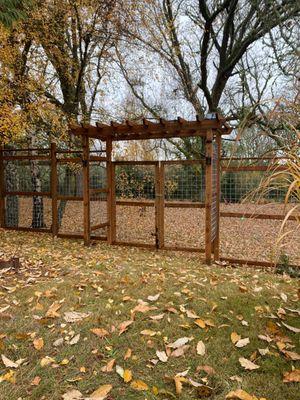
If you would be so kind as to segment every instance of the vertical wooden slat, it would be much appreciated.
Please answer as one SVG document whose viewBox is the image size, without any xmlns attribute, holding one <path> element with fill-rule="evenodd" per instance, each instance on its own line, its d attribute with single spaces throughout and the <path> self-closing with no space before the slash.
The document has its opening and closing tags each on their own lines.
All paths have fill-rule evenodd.
<svg viewBox="0 0 300 400">
<path fill-rule="evenodd" d="M 83 158 L 83 204 L 84 212 L 83 210 L 84 218 L 84 244 L 89 247 L 90 243 L 90 238 L 91 234 L 90 225 L 90 187 L 89 183 L 90 177 L 89 168 L 90 170 L 89 161 L 89 139 L 87 136 L 83 136 L 82 142 Z"/>
<path fill-rule="evenodd" d="M 206 138 L 206 163 L 205 196 L 205 258 L 207 265 L 211 264 L 212 246 L 212 239 L 211 241 L 212 233 L 211 215 L 212 197 L 212 151 L 213 147 L 212 146 L 213 134 L 212 130 L 208 130 Z"/>
<path fill-rule="evenodd" d="M 58 185 L 57 164 L 56 152 L 57 148 L 55 143 L 51 143 L 51 192 L 52 214 L 52 234 L 55 238 L 58 234 L 58 195 L 57 191 Z"/>
<path fill-rule="evenodd" d="M 107 238 L 108 244 L 114 244 L 116 241 L 116 206 L 115 183 L 115 166 L 112 161 L 112 141 L 110 138 L 106 140 L 106 146 L 107 168 L 107 187 L 108 191 L 107 200 L 107 213 L 109 225 L 108 228 L 108 233 Z"/>
<path fill-rule="evenodd" d="M 155 218 L 156 224 L 155 222 L 156 238 L 156 246 L 159 250 L 164 247 L 164 189 L 164 163 L 158 162 L 155 167 Z"/>
<path fill-rule="evenodd" d="M 214 260 L 219 262 L 220 256 L 220 204 L 221 188 L 220 184 L 221 180 L 221 167 L 220 163 L 221 155 L 221 145 L 222 147 L 221 138 L 221 134 L 218 133 L 216 137 L 217 149 L 217 164 L 216 166 L 217 170 L 216 191 L 216 200 L 217 198 L 216 209 L 217 218 L 216 221 L 216 236 L 213 245 Z"/>
<path fill-rule="evenodd" d="M 5 195 L 4 197 L 5 190 L 4 171 L 4 166 L 3 153 L 4 147 L 2 146 L 0 146 L 0 227 L 3 228 L 5 227 Z"/>
</svg>

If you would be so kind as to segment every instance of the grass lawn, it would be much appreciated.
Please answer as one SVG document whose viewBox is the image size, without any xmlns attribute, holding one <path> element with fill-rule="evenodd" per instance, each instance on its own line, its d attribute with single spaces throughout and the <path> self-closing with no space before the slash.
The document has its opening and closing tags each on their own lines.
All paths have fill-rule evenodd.
<svg viewBox="0 0 300 400">
<path fill-rule="evenodd" d="M 248 399 L 287 400 L 299 400 L 300 382 L 283 382 L 283 376 L 291 380 L 299 380 L 300 353 L 299 281 L 257 269 L 209 267 L 203 266 L 196 255 L 161 252 L 152 252 L 135 248 L 113 247 L 98 243 L 86 249 L 81 242 L 50 238 L 46 235 L 5 232 L 0 230 L 0 258 L 21 257 L 23 266 L 17 275 L 13 270 L 0 270 L 0 353 L 6 357 L 0 360 L 0 400 L 35 399 L 59 400 L 66 393 L 65 399 L 102 398 L 90 395 L 103 385 L 110 385 L 106 400 L 133 399 L 180 399 L 189 400 L 201 398 L 207 393 L 207 398 L 215 400 L 225 399 L 229 392 L 242 389 L 251 395 Z M 246 370 L 240 362 L 252 368 Z"/>
</svg>

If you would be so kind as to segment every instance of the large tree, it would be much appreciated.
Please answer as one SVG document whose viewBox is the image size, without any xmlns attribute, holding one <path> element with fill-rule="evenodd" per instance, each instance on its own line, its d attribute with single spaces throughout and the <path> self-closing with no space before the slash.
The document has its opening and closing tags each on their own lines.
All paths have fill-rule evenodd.
<svg viewBox="0 0 300 400">
<path fill-rule="evenodd" d="M 167 102 L 173 96 L 179 100 L 186 99 L 190 113 L 194 112 L 203 117 L 205 113 L 218 111 L 228 114 L 231 110 L 237 120 L 245 117 L 244 106 L 233 109 L 226 92 L 228 88 L 240 85 L 242 77 L 241 70 L 253 72 L 251 63 L 246 66 L 246 60 L 258 54 L 267 58 L 270 52 L 266 53 L 268 45 L 263 42 L 270 35 L 281 38 L 284 30 L 298 19 L 300 8 L 299 2 L 292 0 L 281 1 L 257 0 L 217 0 L 156 0 L 149 2 L 145 0 L 137 3 L 135 12 L 131 12 L 131 27 L 125 30 L 130 45 L 127 52 L 120 44 L 117 53 L 117 59 L 126 80 L 137 98 L 148 112 L 157 117 L 162 110 L 160 98 L 149 97 L 149 88 L 147 79 L 143 73 L 139 74 L 139 65 L 133 64 L 132 49 L 143 58 L 143 52 L 148 54 L 147 63 L 151 57 L 155 64 L 161 63 L 160 70 L 167 70 L 173 81 L 169 88 Z M 188 153 L 195 148 L 194 141 L 186 140 L 180 143 L 182 151 Z M 250 106 L 251 102 L 248 97 L 245 106 Z M 242 105 L 241 93 L 234 98 L 239 98 Z M 170 107 L 167 106 L 167 114 Z"/>
</svg>

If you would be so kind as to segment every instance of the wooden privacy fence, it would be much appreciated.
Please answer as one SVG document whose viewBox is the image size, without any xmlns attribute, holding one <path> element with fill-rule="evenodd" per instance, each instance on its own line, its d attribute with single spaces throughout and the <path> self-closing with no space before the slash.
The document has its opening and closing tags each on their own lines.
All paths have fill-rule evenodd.
<svg viewBox="0 0 300 400">
<path fill-rule="evenodd" d="M 220 158 L 223 121 L 200 121 L 190 124 L 181 120 L 168 125 L 164 120 L 157 124 L 144 122 L 140 128 L 130 124 L 113 126 L 81 127 L 72 128 L 72 133 L 82 137 L 82 148 L 74 150 L 58 149 L 54 143 L 50 149 L 1 149 L 0 154 L 0 222 L 2 228 L 26 231 L 47 232 L 55 236 L 67 238 L 83 238 L 86 245 L 92 240 L 102 240 L 112 244 L 204 253 L 208 265 L 212 260 L 254 265 L 273 266 L 271 245 L 285 214 L 283 203 L 285 192 L 280 189 L 273 189 L 257 204 L 255 199 L 249 196 L 270 170 L 270 166 L 275 161 L 270 159 Z M 164 136 L 166 131 L 177 137 L 192 135 L 202 136 L 205 143 L 205 154 L 198 160 L 146 161 L 112 161 L 113 140 L 134 140 Z M 300 263 L 299 245 L 300 236 L 296 234 L 285 250 L 293 262 Z M 101 150 L 90 150 L 90 138 L 101 140 Z M 296 216 L 290 216 L 289 223 L 296 224 Z M 279 169 L 285 170 L 283 161 Z"/>
</svg>

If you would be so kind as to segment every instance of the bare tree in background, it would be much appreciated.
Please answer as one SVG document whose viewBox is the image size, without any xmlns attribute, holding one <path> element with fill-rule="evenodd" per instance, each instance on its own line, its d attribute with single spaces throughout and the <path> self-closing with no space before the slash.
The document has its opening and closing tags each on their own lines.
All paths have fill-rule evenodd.
<svg viewBox="0 0 300 400">
<path fill-rule="evenodd" d="M 231 83 L 240 78 L 241 61 L 247 56 L 263 51 L 262 40 L 269 35 L 280 34 L 286 24 L 291 24 L 300 14 L 300 4 L 292 0 L 283 1 L 251 0 L 225 0 L 221 1 L 201 0 L 155 0 L 150 2 L 141 0 L 131 12 L 131 29 L 125 29 L 127 38 L 131 43 L 130 52 L 143 48 L 150 54 L 157 55 L 177 81 L 178 96 L 183 96 L 191 105 L 193 110 L 202 117 L 208 112 L 223 111 L 229 111 L 224 106 L 224 94 L 226 89 Z M 124 49 L 118 48 L 118 62 L 125 78 L 135 95 L 143 105 L 147 112 L 157 117 L 157 106 L 150 102 L 140 88 L 140 82 L 137 76 L 133 77 L 127 62 L 131 57 L 130 53 L 124 53 Z M 187 140 L 180 144 L 187 153 L 195 147 L 195 143 Z M 243 68 L 251 67 L 244 64 Z M 134 67 L 132 72 L 138 70 Z M 234 115 L 239 119 L 240 115 Z"/>
</svg>

